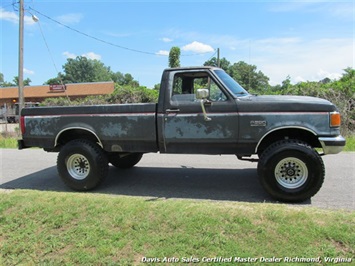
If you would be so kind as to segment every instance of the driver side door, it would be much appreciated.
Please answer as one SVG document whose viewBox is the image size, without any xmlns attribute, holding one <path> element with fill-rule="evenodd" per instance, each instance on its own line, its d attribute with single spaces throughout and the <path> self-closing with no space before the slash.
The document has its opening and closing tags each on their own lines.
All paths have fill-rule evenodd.
<svg viewBox="0 0 355 266">
<path fill-rule="evenodd" d="M 177 72 L 171 77 L 172 87 L 170 98 L 166 100 L 162 123 L 163 138 L 164 144 L 164 152 L 169 153 L 223 154 L 229 153 L 234 154 L 236 150 L 238 133 L 238 115 L 235 100 L 224 91 L 223 87 L 214 79 L 208 71 L 199 71 L 195 72 Z M 208 121 L 205 118 L 201 104 L 201 100 L 196 97 L 197 90 L 203 88 L 209 90 L 209 96 L 203 104 L 205 108 Z"/>
</svg>

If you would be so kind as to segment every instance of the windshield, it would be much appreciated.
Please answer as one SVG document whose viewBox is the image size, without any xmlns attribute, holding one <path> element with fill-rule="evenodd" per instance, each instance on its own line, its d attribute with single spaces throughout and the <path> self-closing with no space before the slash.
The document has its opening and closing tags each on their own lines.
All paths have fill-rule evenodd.
<svg viewBox="0 0 355 266">
<path fill-rule="evenodd" d="M 244 96 L 248 95 L 248 92 L 232 78 L 224 71 L 222 70 L 214 70 L 214 71 L 219 78 L 224 84 L 233 94 L 233 95 L 237 97 Z"/>
</svg>

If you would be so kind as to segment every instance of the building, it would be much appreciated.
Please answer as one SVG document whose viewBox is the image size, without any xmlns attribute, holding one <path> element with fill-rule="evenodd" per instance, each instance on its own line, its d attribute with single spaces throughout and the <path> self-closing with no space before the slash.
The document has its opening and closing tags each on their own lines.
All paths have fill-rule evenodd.
<svg viewBox="0 0 355 266">
<path fill-rule="evenodd" d="M 104 95 L 111 94 L 114 90 L 114 82 L 97 82 L 95 83 L 80 83 L 66 84 L 65 87 L 58 85 L 27 86 L 24 87 L 24 92 L 25 102 L 42 102 L 45 98 L 62 97 L 68 97 L 73 100 L 80 98 L 84 98 L 88 96 L 100 95 Z M 5 87 L 0 89 L 0 107 L 7 106 L 11 106 L 18 102 L 18 87 Z"/>
</svg>

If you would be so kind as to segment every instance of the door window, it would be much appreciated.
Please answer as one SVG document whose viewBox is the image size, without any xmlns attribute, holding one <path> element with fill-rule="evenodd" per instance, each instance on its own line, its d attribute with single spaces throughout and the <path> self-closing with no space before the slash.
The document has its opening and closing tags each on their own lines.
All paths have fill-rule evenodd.
<svg viewBox="0 0 355 266">
<path fill-rule="evenodd" d="M 209 93 L 209 100 L 213 102 L 220 101 L 227 101 L 228 98 L 225 94 L 209 75 L 204 72 L 199 73 L 187 73 L 179 74 L 179 73 L 175 75 L 173 83 L 173 87 L 171 99 L 172 103 L 179 103 L 177 104 L 192 102 L 196 102 L 196 93 L 198 89 L 208 89 Z"/>
</svg>

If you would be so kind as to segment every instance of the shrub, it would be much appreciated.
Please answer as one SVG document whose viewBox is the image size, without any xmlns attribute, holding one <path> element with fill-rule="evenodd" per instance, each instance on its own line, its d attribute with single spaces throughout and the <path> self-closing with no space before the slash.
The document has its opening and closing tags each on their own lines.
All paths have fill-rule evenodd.
<svg viewBox="0 0 355 266">
<path fill-rule="evenodd" d="M 115 84 L 115 89 L 113 93 L 109 95 L 91 96 L 86 97 L 82 99 L 70 100 L 69 97 L 48 98 L 40 104 L 43 106 L 67 106 L 90 105 L 117 104 L 132 103 L 148 103 L 157 102 L 159 92 L 155 90 L 152 90 L 142 86 L 137 87 L 133 87 L 128 85 L 124 86 L 120 86 L 117 84 Z"/>
</svg>

